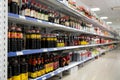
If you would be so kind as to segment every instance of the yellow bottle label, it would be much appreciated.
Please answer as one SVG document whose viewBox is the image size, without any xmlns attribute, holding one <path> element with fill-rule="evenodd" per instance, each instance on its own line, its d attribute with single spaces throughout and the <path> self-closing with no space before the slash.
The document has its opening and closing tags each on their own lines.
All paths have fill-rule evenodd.
<svg viewBox="0 0 120 80">
<path fill-rule="evenodd" d="M 25 9 L 25 16 L 30 16 L 30 9 Z"/>
<path fill-rule="evenodd" d="M 12 78 L 8 78 L 8 80 L 12 80 Z"/>
<path fill-rule="evenodd" d="M 21 76 L 19 75 L 15 76 L 13 76 L 12 80 L 21 80 Z"/>
<path fill-rule="evenodd" d="M 28 73 L 24 73 L 22 74 L 21 75 L 21 80 L 28 80 Z"/>
<path fill-rule="evenodd" d="M 40 69 L 37 73 L 38 78 L 40 75 L 41 77 L 41 71 Z"/>
<path fill-rule="evenodd" d="M 31 39 L 35 39 L 36 38 L 36 34 L 31 34 Z"/>
<path fill-rule="evenodd" d="M 46 74 L 45 73 L 45 69 L 41 70 L 42 75 Z"/>
<path fill-rule="evenodd" d="M 52 40 L 50 39 L 52 38 L 47 38 L 48 41 Z"/>
<path fill-rule="evenodd" d="M 31 72 L 31 73 L 30 77 L 35 78 L 37 77 L 37 73 L 35 72 Z"/>
<path fill-rule="evenodd" d="M 29 40 L 30 36 L 31 35 L 26 35 L 26 39 L 27 37 Z"/>
</svg>

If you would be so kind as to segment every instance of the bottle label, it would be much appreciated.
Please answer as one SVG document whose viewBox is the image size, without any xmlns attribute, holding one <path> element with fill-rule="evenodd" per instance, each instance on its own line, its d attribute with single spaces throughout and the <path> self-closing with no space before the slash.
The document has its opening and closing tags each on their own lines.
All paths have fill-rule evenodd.
<svg viewBox="0 0 120 80">
<path fill-rule="evenodd" d="M 10 35 L 11 38 L 17 38 L 17 33 L 15 32 L 11 32 Z"/>
<path fill-rule="evenodd" d="M 21 76 L 19 75 L 15 76 L 14 77 L 13 75 L 12 80 L 21 80 Z"/>
<path fill-rule="evenodd" d="M 33 10 L 31 10 L 31 17 L 35 17 L 34 16 L 35 11 Z"/>
<path fill-rule="evenodd" d="M 11 38 L 11 32 L 8 32 L 8 38 Z"/>
<path fill-rule="evenodd" d="M 36 16 L 37 12 L 35 10 L 33 16 L 34 14 L 34 18 L 38 18 Z"/>
<path fill-rule="evenodd" d="M 31 39 L 35 39 L 36 37 L 36 35 L 35 34 L 31 34 Z"/>
<path fill-rule="evenodd" d="M 35 72 L 31 72 L 31 73 L 30 77 L 35 78 L 37 77 L 37 73 Z"/>
<path fill-rule="evenodd" d="M 26 35 L 26 39 L 27 37 L 29 40 L 30 36 L 31 35 Z"/>
<path fill-rule="evenodd" d="M 23 38 L 23 34 L 21 33 L 17 33 L 17 38 L 23 39 L 21 38 Z"/>
<path fill-rule="evenodd" d="M 41 14 L 41 19 L 44 20 L 44 14 Z"/>
<path fill-rule="evenodd" d="M 40 13 L 36 12 L 36 18 L 39 19 L 39 14 Z"/>
<path fill-rule="evenodd" d="M 25 16 L 30 16 L 30 9 L 25 9 Z"/>
<path fill-rule="evenodd" d="M 41 19 L 41 13 L 38 13 L 38 17 L 40 18 L 37 19 Z"/>
<path fill-rule="evenodd" d="M 20 15 L 24 16 L 25 14 L 25 10 L 22 10 L 22 14 Z"/>
<path fill-rule="evenodd" d="M 50 39 L 52 38 L 47 38 L 48 41 L 52 40 Z"/>
<path fill-rule="evenodd" d="M 19 76 L 21 76 L 21 80 L 28 80 L 28 73 L 23 73 Z"/>
<path fill-rule="evenodd" d="M 48 15 L 45 15 L 45 20 L 49 21 L 48 20 Z"/>
</svg>

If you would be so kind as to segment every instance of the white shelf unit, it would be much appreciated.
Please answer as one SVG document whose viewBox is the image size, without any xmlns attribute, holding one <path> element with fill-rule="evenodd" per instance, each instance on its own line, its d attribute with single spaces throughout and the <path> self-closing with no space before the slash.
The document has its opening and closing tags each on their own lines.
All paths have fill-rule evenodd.
<svg viewBox="0 0 120 80">
<path fill-rule="evenodd" d="M 93 33 L 91 33 L 84 31 L 72 28 L 57 24 L 43 21 L 41 20 L 36 19 L 27 17 L 14 14 L 8 13 L 8 3 L 7 5 L 8 1 L 9 0 L 0 0 L 0 29 L 1 30 L 0 33 L 0 41 L 1 39 L 0 46 L 0 69 L 1 67 L 0 71 L 1 75 L 0 73 L 0 80 L 7 80 L 7 58 L 13 56 L 25 55 L 24 54 L 25 52 L 23 51 L 27 51 L 26 52 L 25 56 L 26 55 L 30 52 L 28 51 L 33 51 L 33 53 L 37 51 L 37 52 L 41 52 L 54 51 L 61 50 L 72 49 L 86 47 L 101 46 L 111 44 L 118 43 L 120 42 L 114 42 L 102 44 L 85 45 L 81 46 L 72 46 L 68 47 L 54 48 L 35 50 L 25 50 L 17 52 L 8 53 L 7 50 L 7 39 L 8 25 L 8 21 L 16 21 L 16 23 L 22 23 L 32 25 L 36 25 L 40 26 L 40 25 L 47 28 L 53 28 L 53 27 L 57 29 L 65 30 L 66 31 L 77 32 L 87 34 L 94 35 L 106 38 L 115 39 L 114 37 L 100 35 Z M 108 30 L 102 25 L 98 23 L 93 20 L 92 20 L 76 11 L 73 9 L 72 9 L 61 3 L 56 0 L 48 0 L 45 2 L 51 3 L 55 5 L 55 4 L 59 4 L 55 6 L 60 7 L 61 7 L 66 10 L 70 12 L 70 14 L 72 14 L 76 15 L 94 25 L 95 26 L 97 26 L 112 33 L 112 34 L 116 34 L 115 33 L 110 31 L 111 30 Z M 57 69 L 57 70 L 50 73 L 44 75 L 35 79 L 29 79 L 32 80 L 44 80 L 55 75 L 59 73 L 75 66 L 83 63 L 84 62 L 89 60 L 97 56 L 99 55 L 97 55 L 93 57 L 90 57 L 87 59 L 83 61 L 79 62 L 72 63 L 68 66 L 61 68 Z M 101 52 L 100 54 L 104 53 L 102 52 L 110 51 L 108 50 Z M 43 1 L 45 0 L 41 0 Z"/>
<path fill-rule="evenodd" d="M 0 80 L 7 80 L 7 57 L 8 59 L 7 52 L 7 38 L 8 24 L 8 15 L 7 8 L 8 10 L 7 6 L 8 8 L 7 1 L 8 0 L 0 0 L 0 42 L 1 40 L 0 45 L 0 74 L 1 72 L 0 76 Z"/>
</svg>

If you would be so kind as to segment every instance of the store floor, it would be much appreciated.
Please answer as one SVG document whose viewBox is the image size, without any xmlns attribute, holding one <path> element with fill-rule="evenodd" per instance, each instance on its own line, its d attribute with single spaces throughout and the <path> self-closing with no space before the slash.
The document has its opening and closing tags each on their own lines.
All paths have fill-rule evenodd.
<svg viewBox="0 0 120 80">
<path fill-rule="evenodd" d="M 84 66 L 74 73 L 71 74 L 73 75 L 68 75 L 62 78 L 62 80 L 120 80 L 120 49 L 119 49 L 112 51 L 102 56 L 96 60 L 88 62 L 88 63 L 84 65 Z"/>
</svg>

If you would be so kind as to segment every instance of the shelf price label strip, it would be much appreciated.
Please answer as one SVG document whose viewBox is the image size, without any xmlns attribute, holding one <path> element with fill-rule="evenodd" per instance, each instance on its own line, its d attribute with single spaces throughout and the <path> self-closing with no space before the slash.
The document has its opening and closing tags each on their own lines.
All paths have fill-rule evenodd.
<svg viewBox="0 0 120 80">
<path fill-rule="evenodd" d="M 57 48 L 47 48 L 39 49 L 29 50 L 25 50 L 14 52 L 10 52 L 8 53 L 8 57 L 10 57 L 22 55 L 34 54 L 38 53 L 47 52 L 53 51 L 64 50 L 73 49 L 87 47 L 100 46 L 107 45 L 116 43 L 120 43 L 118 42 L 110 42 L 112 43 L 99 44 L 86 45 L 76 46 L 63 47 Z"/>
</svg>

